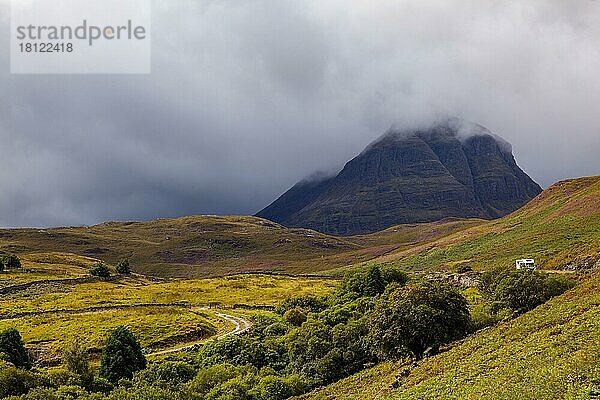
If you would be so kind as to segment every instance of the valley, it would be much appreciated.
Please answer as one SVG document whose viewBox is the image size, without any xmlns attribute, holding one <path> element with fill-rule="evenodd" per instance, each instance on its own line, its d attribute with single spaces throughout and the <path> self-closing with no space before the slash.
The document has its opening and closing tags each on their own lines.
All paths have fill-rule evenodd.
<svg viewBox="0 0 600 400">
<path fill-rule="evenodd" d="M 403 283 L 403 273 L 414 286 L 440 276 L 466 299 L 473 321 L 482 328 L 414 364 L 411 358 L 355 366 L 334 378 L 322 378 L 315 389 L 299 397 L 303 399 L 392 399 L 469 398 L 509 399 L 517 391 L 526 399 L 578 398 L 578 393 L 592 393 L 600 379 L 598 354 L 599 316 L 600 210 L 600 176 L 557 182 L 519 210 L 495 220 L 449 218 L 438 222 L 398 225 L 373 234 L 339 237 L 305 229 L 289 228 L 255 217 L 224 217 L 202 216 L 144 222 L 112 222 L 90 227 L 0 230 L 0 252 L 18 255 L 22 268 L 0 271 L 0 331 L 17 328 L 39 371 L 51 371 L 61 366 L 64 349 L 76 339 L 89 355 L 91 365 L 98 367 L 106 339 L 116 326 L 126 326 L 135 335 L 152 368 L 182 362 L 194 365 L 213 351 L 216 355 L 229 340 L 248 347 L 267 329 L 285 329 L 266 341 L 276 348 L 303 331 L 288 312 L 290 299 L 312 299 L 316 304 L 330 298 L 316 311 L 300 307 L 309 315 L 309 327 L 321 318 L 349 318 L 343 307 L 363 307 L 358 299 L 343 306 L 332 304 L 352 274 L 363 277 L 374 268 L 393 271 Z M 574 288 L 523 314 L 489 311 L 492 303 L 479 284 L 487 271 L 513 269 L 515 258 L 534 258 L 539 268 L 578 283 Z M 107 263 L 110 277 L 92 277 L 89 270 L 99 262 Z M 129 258 L 134 273 L 116 273 L 117 260 Z M 464 286 L 457 284 L 457 276 L 475 284 Z M 363 314 L 351 311 L 358 322 Z M 292 379 L 293 375 L 282 375 L 281 379 Z M 377 305 L 364 297 L 365 304 Z"/>
</svg>

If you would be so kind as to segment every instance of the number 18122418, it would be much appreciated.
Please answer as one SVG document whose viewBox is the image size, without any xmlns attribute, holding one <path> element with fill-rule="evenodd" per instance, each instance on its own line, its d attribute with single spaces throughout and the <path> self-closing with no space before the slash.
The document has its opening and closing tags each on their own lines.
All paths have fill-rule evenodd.
<svg viewBox="0 0 600 400">
<path fill-rule="evenodd" d="M 67 52 L 68 53 L 73 52 L 73 43 L 44 43 L 46 42 L 39 43 L 33 42 L 35 43 L 19 43 L 19 48 L 22 53 L 63 53 Z"/>
</svg>

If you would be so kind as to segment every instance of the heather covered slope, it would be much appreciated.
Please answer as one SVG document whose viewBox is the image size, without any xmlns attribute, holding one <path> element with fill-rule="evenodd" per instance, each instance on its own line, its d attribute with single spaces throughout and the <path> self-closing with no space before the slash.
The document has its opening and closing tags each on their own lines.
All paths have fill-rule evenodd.
<svg viewBox="0 0 600 400">
<path fill-rule="evenodd" d="M 359 155 L 348 163 L 337 176 L 326 179 L 301 181 L 256 215 L 292 227 L 304 227 L 331 234 L 350 235 L 377 231 L 398 224 L 434 221 L 449 217 L 496 219 L 517 209 L 541 192 L 541 188 L 517 166 L 508 143 L 481 126 L 451 119 L 426 129 L 409 131 L 391 131 L 370 145 Z"/>
<path fill-rule="evenodd" d="M 596 266 L 600 257 L 600 176 L 567 180 L 556 183 L 524 207 L 509 215 L 439 239 L 425 244 L 416 245 L 409 249 L 390 253 L 379 258 L 380 262 L 391 262 L 413 269 L 452 269 L 459 265 L 468 265 L 477 269 L 488 269 L 496 267 L 513 265 L 515 259 L 524 258 L 534 258 L 540 267 L 547 269 L 584 269 Z"/>
<path fill-rule="evenodd" d="M 361 399 L 457 399 L 522 400 L 589 399 L 589 389 L 600 386 L 600 283 L 600 274 L 593 277 L 570 291 L 519 317 L 480 332 L 455 345 L 449 350 L 431 358 L 425 359 L 402 380 L 400 388 L 394 390 L 389 386 L 403 366 L 384 363 L 302 397 L 307 400 Z"/>
<path fill-rule="evenodd" d="M 399 226 L 371 235 L 348 238 L 335 237 L 304 229 L 290 229 L 263 219 L 248 217 L 193 216 L 175 219 L 166 219 L 144 222 L 111 222 L 89 227 L 58 228 L 52 229 L 22 229 L 0 230 L 0 252 L 15 253 L 23 260 L 24 267 L 33 271 L 28 276 L 44 277 L 44 265 L 83 265 L 65 278 L 85 274 L 94 261 L 100 259 L 114 265 L 120 258 L 129 257 L 136 272 L 165 277 L 196 277 L 215 276 L 243 272 L 268 272 L 311 273 L 369 260 L 392 251 L 407 249 L 417 243 L 426 243 L 446 235 L 480 224 L 481 220 L 450 220 L 427 224 Z M 0 278 L 0 286 L 3 281 L 17 283 L 15 279 L 24 279 L 21 273 L 13 276 L 6 271 Z"/>
</svg>

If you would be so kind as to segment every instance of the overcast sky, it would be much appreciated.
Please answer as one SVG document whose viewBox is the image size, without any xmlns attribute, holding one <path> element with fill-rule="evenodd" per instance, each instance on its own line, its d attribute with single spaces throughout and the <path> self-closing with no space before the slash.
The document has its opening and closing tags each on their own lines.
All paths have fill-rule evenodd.
<svg viewBox="0 0 600 400">
<path fill-rule="evenodd" d="M 50 226 L 91 224 L 107 220 L 147 219 L 196 214 L 251 214 L 262 208 L 299 180 L 318 170 L 334 172 L 393 124 L 400 126 L 427 121 L 439 115 L 453 115 L 481 124 L 512 143 L 517 162 L 532 178 L 545 187 L 560 179 L 600 173 L 600 1 L 395 0 L 186 0 L 156 1 L 153 11 L 151 75 L 11 75 L 8 55 L 9 23 L 7 0 L 0 0 L 0 150 L 0 226 Z"/>
</svg>

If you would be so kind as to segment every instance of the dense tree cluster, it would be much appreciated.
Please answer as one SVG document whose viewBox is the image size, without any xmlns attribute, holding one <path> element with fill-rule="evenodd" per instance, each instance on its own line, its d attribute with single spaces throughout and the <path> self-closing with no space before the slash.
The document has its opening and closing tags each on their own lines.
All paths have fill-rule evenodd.
<svg viewBox="0 0 600 400">
<path fill-rule="evenodd" d="M 258 315 L 254 317 L 252 330 L 246 335 L 227 337 L 207 343 L 196 352 L 180 355 L 173 360 L 147 364 L 140 345 L 134 335 L 125 327 L 116 328 L 107 340 L 102 355 L 101 366 L 97 373 L 90 368 L 86 351 L 77 344 L 66 347 L 63 356 L 64 369 L 41 372 L 34 369 L 29 372 L 30 362 L 18 332 L 11 330 L 0 335 L 0 375 L 0 398 L 13 395 L 22 400 L 154 400 L 164 399 L 185 400 L 229 399 L 244 400 L 282 400 L 337 380 L 387 359 L 418 359 L 437 352 L 441 346 L 463 337 L 474 328 L 466 299 L 452 287 L 445 284 L 409 281 L 405 273 L 396 269 L 373 266 L 347 275 L 332 295 L 325 297 L 295 297 L 286 299 L 279 304 L 275 315 Z M 497 310 L 509 309 L 522 313 L 570 287 L 573 283 L 562 278 L 534 272 L 502 270 L 483 275 L 482 293 Z"/>
</svg>

